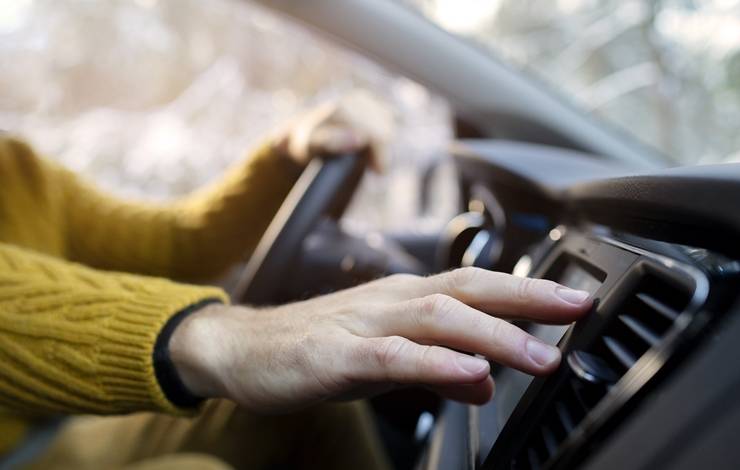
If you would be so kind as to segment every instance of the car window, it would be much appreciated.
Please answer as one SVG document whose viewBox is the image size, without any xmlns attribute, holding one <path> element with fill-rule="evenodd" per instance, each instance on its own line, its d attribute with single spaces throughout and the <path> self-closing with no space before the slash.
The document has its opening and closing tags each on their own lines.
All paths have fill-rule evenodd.
<svg viewBox="0 0 740 470">
<path fill-rule="evenodd" d="M 421 204 L 418 189 L 424 179 L 423 170 L 442 158 L 452 133 L 447 102 L 419 84 L 344 49 L 254 3 L 229 0 L 137 0 L 94 2 L 83 0 L 16 0 L 0 4 L 0 128 L 23 135 L 45 154 L 90 177 L 116 194 L 158 200 L 183 194 L 216 178 L 230 165 L 244 159 L 246 150 L 260 142 L 272 129 L 305 108 L 355 89 L 366 90 L 388 104 L 395 114 L 395 131 L 389 144 L 390 164 L 385 175 L 368 175 L 353 204 L 350 217 L 372 228 L 392 230 L 418 226 Z M 435 203 L 429 205 L 431 219 L 446 220 L 455 210 L 455 184 L 449 165 L 433 179 Z"/>
<path fill-rule="evenodd" d="M 676 163 L 689 164 L 740 160 L 740 134 L 737 130 L 740 122 L 740 0 L 663 0 L 659 1 L 613 0 L 404 0 L 411 6 L 445 29 L 473 40 L 544 81 L 586 110 L 615 124 L 642 141 L 656 147 Z"/>
</svg>

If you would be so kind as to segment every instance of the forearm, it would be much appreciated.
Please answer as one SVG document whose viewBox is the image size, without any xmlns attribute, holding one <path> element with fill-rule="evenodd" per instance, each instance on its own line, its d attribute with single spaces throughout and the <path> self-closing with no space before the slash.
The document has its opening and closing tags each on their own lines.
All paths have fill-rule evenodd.
<svg viewBox="0 0 740 470">
<path fill-rule="evenodd" d="M 300 174 L 301 168 L 287 158 L 278 154 L 270 145 L 264 145 L 250 159 L 246 165 L 238 165 L 230 171 L 218 182 L 197 192 L 176 204 L 174 210 L 178 212 L 177 229 L 173 234 L 176 258 L 173 262 L 176 277 L 186 279 L 205 279 L 221 273 L 233 263 L 248 258 Z"/>
<path fill-rule="evenodd" d="M 108 196 L 66 170 L 59 170 L 65 197 L 65 217 L 69 256 L 73 259 L 98 268 L 162 276 L 182 280 L 202 280 L 212 278 L 226 270 L 229 266 L 249 255 L 300 172 L 297 166 L 286 159 L 276 155 L 269 145 L 264 145 L 251 158 L 235 167 L 217 182 L 183 199 L 166 204 L 133 203 Z"/>
</svg>

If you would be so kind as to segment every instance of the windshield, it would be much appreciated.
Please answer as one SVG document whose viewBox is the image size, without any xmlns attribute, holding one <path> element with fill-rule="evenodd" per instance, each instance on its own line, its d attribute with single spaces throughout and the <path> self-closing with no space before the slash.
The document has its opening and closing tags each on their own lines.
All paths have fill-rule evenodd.
<svg viewBox="0 0 740 470">
<path fill-rule="evenodd" d="M 667 0 L 643 1 L 605 0 L 405 0 L 440 26 L 454 33 L 471 38 L 558 89 L 582 108 L 622 128 L 640 140 L 658 149 L 676 163 L 684 164 L 740 161 L 740 0 Z"/>
</svg>

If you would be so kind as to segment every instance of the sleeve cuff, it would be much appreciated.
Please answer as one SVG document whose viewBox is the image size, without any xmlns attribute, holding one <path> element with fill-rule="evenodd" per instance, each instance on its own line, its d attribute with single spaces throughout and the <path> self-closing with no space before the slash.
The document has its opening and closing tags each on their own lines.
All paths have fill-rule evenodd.
<svg viewBox="0 0 740 470">
<path fill-rule="evenodd" d="M 154 347 L 153 354 L 154 373 L 162 391 L 169 402 L 179 408 L 195 408 L 201 404 L 205 398 L 193 394 L 182 381 L 178 372 L 170 357 L 169 342 L 178 325 L 193 313 L 210 304 L 223 302 L 218 298 L 209 298 L 191 305 L 180 311 L 170 318 L 159 333 Z"/>
<path fill-rule="evenodd" d="M 116 313 L 100 332 L 103 340 L 99 344 L 98 379 L 108 400 L 115 409 L 148 410 L 165 412 L 182 416 L 192 412 L 192 407 L 181 407 L 171 400 L 159 379 L 156 362 L 156 346 L 163 331 L 174 316 L 191 308 L 196 311 L 196 306 L 203 302 L 228 302 L 228 297 L 220 288 L 180 285 L 161 280 L 152 280 L 146 287 L 146 292 L 137 292 L 134 299 L 130 299 L 123 305 L 119 305 Z"/>
</svg>

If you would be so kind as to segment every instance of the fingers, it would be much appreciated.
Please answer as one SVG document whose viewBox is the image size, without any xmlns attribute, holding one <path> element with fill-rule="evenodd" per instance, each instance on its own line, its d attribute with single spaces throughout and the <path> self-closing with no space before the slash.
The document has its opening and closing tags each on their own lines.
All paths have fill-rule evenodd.
<svg viewBox="0 0 740 470">
<path fill-rule="evenodd" d="M 328 101 L 294 119 L 278 132 L 275 138 L 275 148 L 299 163 L 306 164 L 313 156 L 331 156 L 362 151 L 367 159 L 368 167 L 381 174 L 384 168 L 385 154 L 382 150 L 387 142 L 392 130 L 392 113 L 369 95 L 361 93 L 354 93 L 339 100 Z"/>
<path fill-rule="evenodd" d="M 311 150 L 314 131 L 336 111 L 336 103 L 330 102 L 326 102 L 291 120 L 284 126 L 278 130 L 275 145 L 280 152 L 285 154 L 300 164 L 306 165 L 311 157 Z"/>
<path fill-rule="evenodd" d="M 366 134 L 362 131 L 345 125 L 337 125 L 325 124 L 315 129 L 311 136 L 309 150 L 309 154 L 314 155 L 330 156 L 351 153 L 362 152 L 367 161 L 369 167 L 374 171 L 378 173 L 382 173 L 384 169 L 384 163 L 381 157 L 382 153 L 378 151 L 378 145 Z"/>
<path fill-rule="evenodd" d="M 492 377 L 488 376 L 481 382 L 475 384 L 465 385 L 451 385 L 426 387 L 445 398 L 460 402 L 477 405 L 482 405 L 490 401 L 494 394 L 495 390 L 495 384 Z"/>
<path fill-rule="evenodd" d="M 369 145 L 369 139 L 359 131 L 345 126 L 329 125 L 324 125 L 314 130 L 311 137 L 309 150 L 311 154 L 320 154 L 327 153 L 332 155 L 358 152 Z"/>
<path fill-rule="evenodd" d="M 362 339 L 359 343 L 359 359 L 353 367 L 358 374 L 352 379 L 362 382 L 413 384 L 421 384 L 447 398 L 471 404 L 484 404 L 490 400 L 494 391 L 494 384 L 487 361 L 436 346 L 423 346 L 401 337 L 396 337 Z"/>
<path fill-rule="evenodd" d="M 446 295 L 436 294 L 429 296 L 397 304 L 379 314 L 376 324 L 378 330 L 371 332 L 381 336 L 398 335 L 425 344 L 435 344 L 480 354 L 494 361 L 530 374 L 541 375 L 553 371 L 560 362 L 560 352 L 557 348 L 542 342 L 509 322 L 490 316 Z"/>
<path fill-rule="evenodd" d="M 436 293 L 443 293 L 488 313 L 523 318 L 550 323 L 569 323 L 575 321 L 587 311 L 591 304 L 588 292 L 570 289 L 548 280 L 524 278 L 477 268 L 462 268 L 421 280 L 420 290 L 425 295 Z"/>
<path fill-rule="evenodd" d="M 355 358 L 349 366 L 351 380 L 359 383 L 374 382 L 379 383 L 388 382 L 406 384 L 451 385 L 475 384 L 485 380 L 491 371 L 487 361 L 437 346 L 420 345 L 400 336 L 359 339 L 355 347 Z"/>
</svg>

